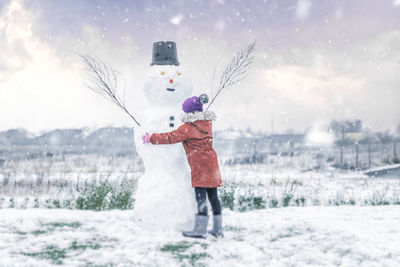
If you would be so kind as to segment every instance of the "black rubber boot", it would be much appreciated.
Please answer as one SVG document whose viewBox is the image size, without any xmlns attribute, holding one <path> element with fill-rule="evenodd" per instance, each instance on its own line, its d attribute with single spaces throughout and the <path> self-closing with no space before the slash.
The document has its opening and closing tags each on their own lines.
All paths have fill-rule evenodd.
<svg viewBox="0 0 400 267">
<path fill-rule="evenodd" d="M 200 238 L 206 238 L 207 234 L 207 228 L 209 216 L 205 215 L 197 215 L 199 214 L 195 215 L 195 222 L 194 229 L 191 231 L 184 231 L 182 232 L 183 236 L 187 237 Z"/>
</svg>

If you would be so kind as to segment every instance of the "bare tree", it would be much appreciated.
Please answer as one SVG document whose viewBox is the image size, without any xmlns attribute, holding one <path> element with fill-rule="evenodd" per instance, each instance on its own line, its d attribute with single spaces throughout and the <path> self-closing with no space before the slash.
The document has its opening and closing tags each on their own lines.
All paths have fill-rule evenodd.
<svg viewBox="0 0 400 267">
<path fill-rule="evenodd" d="M 120 98 L 117 91 L 118 87 L 118 78 L 123 76 L 121 73 L 113 69 L 99 59 L 93 57 L 89 55 L 82 55 L 78 54 L 82 59 L 86 67 L 87 80 L 86 85 L 94 92 L 104 97 L 116 105 L 130 116 L 135 122 L 139 127 L 140 124 L 135 118 L 127 109 L 125 103 L 125 93 L 123 99 Z"/>
<path fill-rule="evenodd" d="M 235 54 L 231 60 L 222 72 L 220 78 L 219 84 L 215 94 L 212 98 L 209 104 L 206 109 L 207 111 L 218 96 L 222 91 L 226 91 L 234 85 L 247 77 L 249 70 L 251 66 L 254 61 L 254 56 L 256 41 L 253 41 L 246 49 L 242 50 Z"/>
</svg>

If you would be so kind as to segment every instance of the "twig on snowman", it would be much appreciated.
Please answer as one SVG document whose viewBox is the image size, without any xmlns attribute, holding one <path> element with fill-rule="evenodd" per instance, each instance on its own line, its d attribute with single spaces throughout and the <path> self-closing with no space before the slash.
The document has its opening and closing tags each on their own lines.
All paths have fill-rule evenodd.
<svg viewBox="0 0 400 267">
<path fill-rule="evenodd" d="M 206 112 L 218 96 L 222 91 L 226 91 L 234 85 L 247 77 L 249 71 L 252 63 L 254 62 L 254 56 L 256 41 L 254 40 L 246 49 L 242 50 L 235 54 L 231 60 L 227 65 L 223 71 L 222 71 L 218 87 L 215 94 L 206 109 Z"/>
<path fill-rule="evenodd" d="M 94 92 L 104 97 L 116 105 L 130 116 L 135 122 L 139 127 L 140 124 L 135 118 L 127 109 L 125 103 L 125 95 L 123 100 L 118 95 L 117 91 L 118 85 L 118 77 L 123 75 L 119 72 L 113 69 L 99 59 L 93 57 L 89 55 L 82 55 L 78 54 L 82 59 L 86 67 L 87 79 L 86 85 Z"/>
</svg>

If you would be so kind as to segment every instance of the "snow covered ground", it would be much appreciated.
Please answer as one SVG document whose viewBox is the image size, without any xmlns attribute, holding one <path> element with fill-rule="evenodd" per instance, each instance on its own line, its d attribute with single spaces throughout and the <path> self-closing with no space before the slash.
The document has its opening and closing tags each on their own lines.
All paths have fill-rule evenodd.
<svg viewBox="0 0 400 267">
<path fill-rule="evenodd" d="M 54 265 L 75 266 L 242 266 L 302 266 L 307 265 L 322 266 L 400 266 L 400 180 L 398 174 L 391 177 L 369 177 L 361 172 L 337 170 L 327 165 L 320 169 L 299 166 L 286 161 L 270 164 L 221 165 L 225 185 L 219 191 L 224 210 L 224 239 L 216 239 L 210 236 L 207 240 L 186 239 L 178 232 L 172 230 L 162 231 L 141 226 L 134 216 L 134 193 L 137 178 L 144 171 L 127 159 L 111 159 L 95 157 L 72 158 L 56 163 L 29 161 L 7 165 L 0 174 L 0 266 L 50 266 Z"/>
<path fill-rule="evenodd" d="M 67 266 L 198 266 L 299 266 L 307 265 L 323 266 L 400 266 L 400 206 L 339 206 L 337 207 L 294 207 L 259 210 L 241 213 L 223 209 L 225 238 L 217 239 L 210 236 L 205 240 L 183 238 L 179 232 L 150 230 L 143 229 L 135 219 L 132 210 L 122 211 L 117 210 L 100 212 L 62 209 L 0 209 L 0 266 L 49 266 L 59 264 Z"/>
</svg>

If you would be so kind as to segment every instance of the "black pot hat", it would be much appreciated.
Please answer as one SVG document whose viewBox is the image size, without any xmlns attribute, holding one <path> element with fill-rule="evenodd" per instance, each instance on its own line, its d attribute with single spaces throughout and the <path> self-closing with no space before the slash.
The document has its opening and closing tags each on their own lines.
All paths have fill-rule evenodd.
<svg viewBox="0 0 400 267">
<path fill-rule="evenodd" d="M 177 55 L 176 43 L 171 41 L 161 41 L 153 43 L 152 60 L 151 66 L 152 65 L 173 65 L 178 66 L 179 64 L 178 60 Z"/>
</svg>

